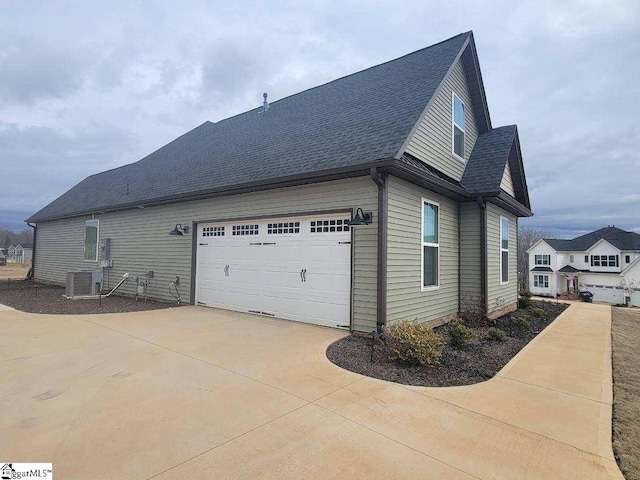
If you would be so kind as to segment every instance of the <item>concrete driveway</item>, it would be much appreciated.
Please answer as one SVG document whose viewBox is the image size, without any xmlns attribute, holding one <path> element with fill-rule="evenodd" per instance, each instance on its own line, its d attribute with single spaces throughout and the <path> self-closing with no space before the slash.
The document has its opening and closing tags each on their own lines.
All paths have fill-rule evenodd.
<svg viewBox="0 0 640 480">
<path fill-rule="evenodd" d="M 410 387 L 371 379 L 338 368 L 325 359 L 325 348 L 345 333 L 336 330 L 192 306 L 139 313 L 90 316 L 52 316 L 0 311 L 0 460 L 15 462 L 53 462 L 55 478 L 74 479 L 212 479 L 350 478 L 473 479 L 622 479 L 610 446 L 611 418 L 610 307 L 576 303 L 504 368 L 495 379 L 471 387 L 439 388 Z"/>
</svg>

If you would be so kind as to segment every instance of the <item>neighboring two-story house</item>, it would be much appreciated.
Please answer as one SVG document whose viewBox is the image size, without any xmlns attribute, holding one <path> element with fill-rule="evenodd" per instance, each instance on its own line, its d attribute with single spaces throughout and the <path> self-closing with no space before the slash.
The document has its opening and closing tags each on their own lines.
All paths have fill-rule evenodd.
<svg viewBox="0 0 640 480">
<path fill-rule="evenodd" d="M 114 280 L 129 272 L 132 276 L 154 271 L 148 290 L 149 296 L 171 300 L 168 285 L 179 277 L 178 289 L 190 303 L 366 332 L 381 328 L 386 322 L 406 318 L 438 324 L 455 317 L 469 298 L 479 299 L 490 317 L 517 308 L 517 218 L 532 215 L 516 126 L 492 127 L 473 35 L 470 31 L 408 55 L 282 99 L 260 107 L 215 123 L 207 122 L 137 162 L 88 177 L 27 220 L 36 224 L 35 279 L 63 284 L 67 272 L 78 269 L 106 270 Z M 121 291 L 135 293 L 136 284 L 127 280 Z"/>
<path fill-rule="evenodd" d="M 33 252 L 33 244 L 18 244 L 16 245 L 11 245 L 8 247 L 6 256 L 9 263 L 31 264 L 32 260 Z"/>
<path fill-rule="evenodd" d="M 529 283 L 531 292 L 538 295 L 554 296 L 583 291 L 590 291 L 594 296 L 593 300 L 617 304 L 622 304 L 630 301 L 635 305 L 640 306 L 640 235 L 635 233 L 622 230 L 612 225 L 570 240 L 554 239 L 541 239 L 529 249 Z"/>
</svg>

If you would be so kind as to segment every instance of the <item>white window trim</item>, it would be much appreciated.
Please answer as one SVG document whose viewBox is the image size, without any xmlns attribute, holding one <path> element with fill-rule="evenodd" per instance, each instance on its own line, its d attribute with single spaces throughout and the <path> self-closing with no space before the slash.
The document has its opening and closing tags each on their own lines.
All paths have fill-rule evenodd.
<svg viewBox="0 0 640 480">
<path fill-rule="evenodd" d="M 548 266 L 550 266 L 550 257 L 552 257 L 548 254 L 535 254 L 534 261 L 535 265 Z M 549 257 L 549 263 L 544 263 L 544 257 Z M 537 257 L 542 257 L 539 264 Z"/>
<path fill-rule="evenodd" d="M 534 288 L 549 289 L 550 287 L 550 276 L 547 274 L 534 274 Z M 546 278 L 546 281 L 547 285 L 545 287 L 544 285 L 545 282 L 543 282 L 542 281 L 543 285 L 540 285 L 540 279 L 542 278 Z M 538 277 L 538 286 L 535 285 L 536 281 L 536 277 Z"/>
<path fill-rule="evenodd" d="M 507 232 L 508 236 L 508 242 L 509 248 L 505 249 L 502 246 L 502 237 L 503 219 L 508 221 L 508 230 L 510 229 L 511 221 L 510 219 L 501 215 L 500 218 L 500 234 L 499 238 L 500 256 L 499 254 L 500 260 L 500 269 L 499 273 L 500 277 L 500 285 L 508 285 L 510 278 L 509 272 L 507 271 L 508 276 L 508 280 L 506 282 L 502 281 L 502 253 L 505 252 L 510 253 L 510 244 L 511 246 L 510 231 Z"/>
<path fill-rule="evenodd" d="M 455 151 L 454 136 L 455 138 L 455 127 L 459 128 L 464 134 L 463 149 L 463 154 L 466 153 L 466 129 L 459 126 L 455 121 L 455 97 L 462 103 L 464 109 L 465 115 L 465 124 L 466 122 L 466 104 L 462 100 L 456 93 L 452 91 L 452 98 L 451 103 L 452 109 L 451 118 L 452 122 L 451 133 L 451 137 L 452 155 L 459 160 L 463 162 L 466 162 L 465 158 L 458 155 Z"/>
<path fill-rule="evenodd" d="M 100 223 L 99 219 L 91 219 L 85 221 L 85 238 L 83 248 L 83 254 L 84 262 L 92 263 L 96 263 L 99 259 L 100 231 Z M 84 258 L 86 254 L 86 227 L 89 222 L 97 222 L 96 245 L 96 251 L 95 260 L 89 259 Z"/>
<path fill-rule="evenodd" d="M 440 286 L 440 209 L 440 204 L 432 200 L 422 197 L 420 205 L 420 211 L 421 233 L 420 241 L 421 261 L 421 291 L 424 292 L 439 290 Z M 427 203 L 438 207 L 437 223 L 438 227 L 438 243 L 424 242 L 424 204 Z M 438 261 L 437 270 L 437 285 L 424 286 L 424 247 L 426 246 L 437 247 L 437 263 Z"/>
</svg>

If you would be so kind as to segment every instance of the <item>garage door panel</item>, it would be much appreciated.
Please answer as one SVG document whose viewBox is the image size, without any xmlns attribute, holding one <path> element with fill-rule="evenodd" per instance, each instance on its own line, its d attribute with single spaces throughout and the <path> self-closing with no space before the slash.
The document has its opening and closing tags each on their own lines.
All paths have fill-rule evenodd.
<svg viewBox="0 0 640 480">
<path fill-rule="evenodd" d="M 614 304 L 619 304 L 624 303 L 624 290 L 613 286 L 597 285 L 587 285 L 587 289 L 593 294 L 593 301 L 598 302 L 604 302 Z"/>
<path fill-rule="evenodd" d="M 242 311 L 257 311 L 271 314 L 276 317 L 331 326 L 349 326 L 351 294 L 351 235 L 346 226 L 339 227 L 348 231 L 311 233 L 311 221 L 320 222 L 322 217 L 315 216 L 310 218 L 271 220 L 247 222 L 258 235 L 233 235 L 233 226 L 238 231 L 240 223 L 219 223 L 198 226 L 198 236 L 206 226 L 210 233 L 215 228 L 218 232 L 224 229 L 224 235 L 200 239 L 197 255 L 196 286 L 196 300 L 208 305 Z M 290 229 L 294 223 L 297 227 L 296 233 L 284 233 L 288 223 Z M 276 230 L 273 224 L 282 225 L 282 229 Z M 339 221 L 334 216 L 325 221 Z M 306 277 L 300 274 L 306 268 Z M 227 275 L 224 269 L 229 266 Z"/>
</svg>

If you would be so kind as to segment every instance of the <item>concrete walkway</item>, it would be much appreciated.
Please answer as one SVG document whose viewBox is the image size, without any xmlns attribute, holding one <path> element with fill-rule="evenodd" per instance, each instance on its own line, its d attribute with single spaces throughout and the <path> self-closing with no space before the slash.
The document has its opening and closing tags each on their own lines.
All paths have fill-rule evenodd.
<svg viewBox="0 0 640 480">
<path fill-rule="evenodd" d="M 442 389 L 404 386 L 364 377 L 338 368 L 325 358 L 325 347 L 345 334 L 335 330 L 197 307 L 97 316 L 52 316 L 0 311 L 0 452 L 3 460 L 14 462 L 53 462 L 56 478 L 75 479 L 149 478 L 232 479 L 426 478 L 443 479 L 623 479 L 612 455 L 610 440 L 611 402 L 610 307 L 576 303 L 506 366 L 495 379 L 473 386 Z"/>
</svg>

